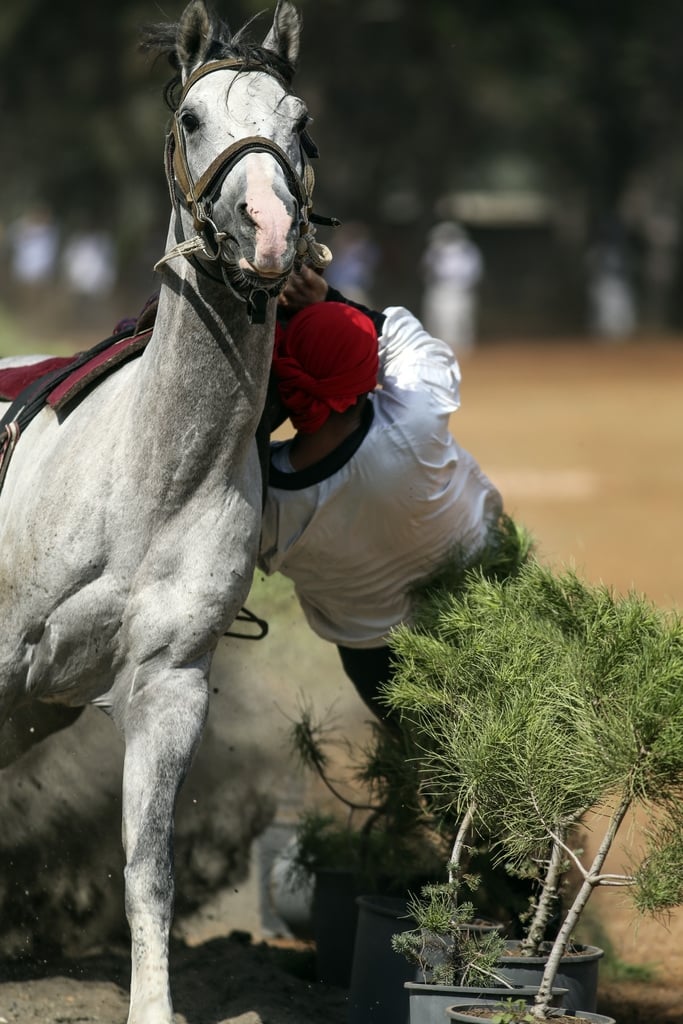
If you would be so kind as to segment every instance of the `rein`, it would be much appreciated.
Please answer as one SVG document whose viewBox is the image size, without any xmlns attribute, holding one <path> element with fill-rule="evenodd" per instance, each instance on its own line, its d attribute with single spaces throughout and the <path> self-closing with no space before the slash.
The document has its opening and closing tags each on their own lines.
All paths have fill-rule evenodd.
<svg viewBox="0 0 683 1024">
<path fill-rule="evenodd" d="M 268 287 L 254 287 L 239 267 L 231 251 L 232 238 L 218 229 L 212 218 L 213 203 L 227 175 L 242 158 L 250 153 L 267 153 L 275 159 L 284 173 L 288 186 L 298 205 L 300 214 L 300 234 L 296 248 L 298 261 L 306 256 L 313 266 L 324 269 L 332 259 L 328 246 L 315 241 L 313 223 L 339 223 L 332 218 L 320 218 L 312 214 L 315 177 L 308 157 L 317 158 L 318 149 L 306 130 L 300 135 L 300 153 L 303 171 L 301 177 L 284 151 L 274 141 L 262 136 L 250 136 L 233 143 L 220 153 L 195 182 L 188 164 L 185 143 L 178 112 L 189 90 L 199 79 L 212 72 L 223 69 L 265 72 L 287 86 L 276 71 L 264 64 L 235 59 L 225 59 L 208 62 L 195 70 L 184 85 L 166 142 L 165 153 L 165 170 L 172 203 L 176 210 L 179 203 L 191 213 L 196 234 L 193 238 L 181 240 L 155 264 L 155 270 L 179 255 L 191 259 L 202 273 L 220 281 L 201 261 L 205 260 L 217 265 L 224 283 L 240 301 L 245 302 L 250 323 L 264 323 L 268 300 L 280 294 L 288 275 L 284 276 Z"/>
</svg>

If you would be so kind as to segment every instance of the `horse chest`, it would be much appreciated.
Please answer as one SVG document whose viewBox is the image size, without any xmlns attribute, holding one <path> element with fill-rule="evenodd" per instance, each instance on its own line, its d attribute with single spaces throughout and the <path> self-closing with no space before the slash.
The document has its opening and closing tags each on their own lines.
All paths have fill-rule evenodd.
<svg viewBox="0 0 683 1024">
<path fill-rule="evenodd" d="M 53 589 L 35 580 L 22 591 L 22 609 L 8 606 L 3 612 L 6 626 L 2 639 L 2 658 L 10 684 L 34 698 L 57 698 L 71 704 L 87 703 L 117 671 L 118 645 L 122 607 L 120 599 L 110 579 L 96 576 L 79 586 L 58 596 Z"/>
<path fill-rule="evenodd" d="M 179 665 L 207 655 L 247 597 L 254 565 L 259 517 L 248 502 L 237 518 L 232 498 L 221 515 L 210 514 L 202 501 L 179 517 L 164 518 L 144 535 L 144 544 L 130 534 L 128 544 L 112 550 L 102 549 L 101 527 L 58 539 L 45 530 L 40 538 L 27 536 L 14 546 L 12 578 L 21 580 L 21 602 L 15 601 L 11 584 L 3 588 L 0 603 L 4 623 L 2 663 L 9 666 L 14 682 L 36 697 L 50 696 L 71 703 L 85 703 L 110 689 L 120 676 L 128 677 L 137 665 L 162 656 Z"/>
</svg>

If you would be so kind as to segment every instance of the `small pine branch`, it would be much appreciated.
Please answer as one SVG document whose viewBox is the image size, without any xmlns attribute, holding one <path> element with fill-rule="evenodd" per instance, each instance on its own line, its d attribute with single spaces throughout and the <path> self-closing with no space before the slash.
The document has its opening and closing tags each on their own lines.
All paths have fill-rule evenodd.
<svg viewBox="0 0 683 1024">
<path fill-rule="evenodd" d="M 392 948 L 418 966 L 424 979 L 436 984 L 457 985 L 477 984 L 491 979 L 494 975 L 495 965 L 502 953 L 505 942 L 497 930 L 480 932 L 470 927 L 475 913 L 473 903 L 459 900 L 460 882 L 424 885 L 419 897 L 412 895 L 408 902 L 408 912 L 415 922 L 417 928 L 392 936 Z"/>
<path fill-rule="evenodd" d="M 683 821 L 677 816 L 667 818 L 656 828 L 648 830 L 648 849 L 642 862 L 635 871 L 633 897 L 636 908 L 642 913 L 663 914 L 683 904 Z"/>
</svg>

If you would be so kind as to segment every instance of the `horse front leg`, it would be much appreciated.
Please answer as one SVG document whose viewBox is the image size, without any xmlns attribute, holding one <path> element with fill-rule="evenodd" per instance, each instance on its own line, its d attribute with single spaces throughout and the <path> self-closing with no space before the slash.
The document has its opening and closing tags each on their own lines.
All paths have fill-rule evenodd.
<svg viewBox="0 0 683 1024">
<path fill-rule="evenodd" d="M 177 794 L 190 765 L 201 736 L 208 709 L 208 689 L 206 673 L 197 669 L 175 670 L 171 674 L 151 678 L 147 667 L 145 684 L 138 689 L 138 677 L 124 714 L 123 841 L 126 856 L 125 883 L 126 912 L 131 934 L 131 986 L 128 1024 L 172 1024 L 172 1008 L 168 971 L 168 948 L 174 896 L 173 855 L 174 814 Z"/>
</svg>

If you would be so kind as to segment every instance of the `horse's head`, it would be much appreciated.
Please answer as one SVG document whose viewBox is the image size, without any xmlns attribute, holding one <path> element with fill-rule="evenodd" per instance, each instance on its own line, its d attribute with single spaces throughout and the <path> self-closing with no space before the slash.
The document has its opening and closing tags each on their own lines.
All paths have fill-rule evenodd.
<svg viewBox="0 0 683 1024">
<path fill-rule="evenodd" d="M 176 26 L 173 44 L 165 46 L 178 70 L 175 93 L 168 89 L 174 111 L 167 151 L 167 173 L 180 224 L 177 252 L 190 253 L 204 271 L 224 280 L 239 296 L 249 302 L 253 319 L 260 320 L 258 308 L 281 289 L 296 259 L 305 251 L 313 177 L 307 157 L 315 149 L 305 130 L 309 118 L 303 101 L 289 92 L 298 54 L 301 17 L 289 0 L 278 0 L 272 26 L 260 47 L 244 42 L 245 28 L 233 37 L 225 24 L 215 21 L 202 0 L 192 0 Z M 195 247 L 181 245 L 194 235 Z"/>
</svg>

